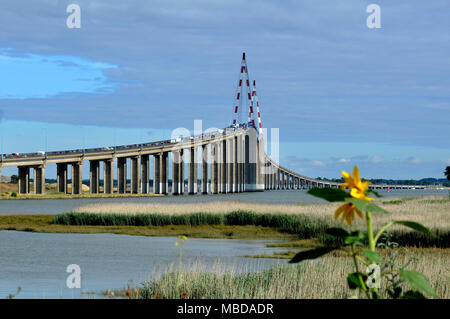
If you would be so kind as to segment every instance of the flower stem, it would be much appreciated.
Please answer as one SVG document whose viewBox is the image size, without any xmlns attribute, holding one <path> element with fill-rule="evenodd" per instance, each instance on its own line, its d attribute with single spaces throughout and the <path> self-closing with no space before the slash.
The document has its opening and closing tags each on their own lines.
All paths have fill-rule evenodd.
<svg viewBox="0 0 450 319">
<path fill-rule="evenodd" d="M 371 213 L 367 211 L 366 214 L 367 229 L 368 233 L 369 249 L 374 252 L 375 252 L 375 242 L 373 233 L 372 222 L 372 217 Z"/>
<path fill-rule="evenodd" d="M 374 239 L 373 229 L 372 224 L 372 216 L 370 212 L 368 211 L 366 211 L 366 215 L 367 229 L 368 233 L 369 249 L 374 252 L 375 252 L 375 246 L 376 242 Z M 372 291 L 376 293 L 377 292 L 377 288 L 373 286 Z"/>
</svg>

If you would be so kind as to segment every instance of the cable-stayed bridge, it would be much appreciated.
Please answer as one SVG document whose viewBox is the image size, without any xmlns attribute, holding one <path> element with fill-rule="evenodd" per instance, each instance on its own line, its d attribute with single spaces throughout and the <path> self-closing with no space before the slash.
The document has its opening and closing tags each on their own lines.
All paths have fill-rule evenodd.
<svg viewBox="0 0 450 319">
<path fill-rule="evenodd" d="M 57 192 L 82 194 L 82 171 L 84 162 L 89 161 L 90 193 L 124 193 L 143 194 L 153 192 L 157 194 L 209 194 L 246 192 L 287 189 L 306 189 L 314 187 L 338 187 L 339 184 L 300 175 L 281 166 L 268 156 L 264 150 L 264 139 L 261 121 L 260 107 L 256 90 L 256 82 L 253 81 L 251 91 L 247 64 L 244 52 L 241 64 L 239 80 L 236 92 L 236 103 L 233 107 L 231 125 L 221 130 L 188 137 L 138 144 L 85 149 L 17 154 L 0 154 L 0 174 L 3 167 L 18 167 L 19 193 L 24 194 L 30 193 L 32 188 L 35 194 L 45 194 L 45 174 L 47 165 L 56 163 L 57 177 Z M 371 189 L 396 188 L 420 189 L 426 186 L 398 185 L 369 185 Z M 153 190 L 150 186 L 150 165 L 153 165 Z M 117 187 L 114 187 L 114 171 L 116 167 Z M 171 189 L 169 182 L 169 172 L 171 172 Z M 126 167 L 130 166 L 130 177 Z M 35 187 L 30 187 L 32 179 Z M 67 187 L 71 179 L 71 188 Z M 187 174 L 187 185 L 184 181 Z M 248 111 L 248 117 L 244 118 Z"/>
</svg>

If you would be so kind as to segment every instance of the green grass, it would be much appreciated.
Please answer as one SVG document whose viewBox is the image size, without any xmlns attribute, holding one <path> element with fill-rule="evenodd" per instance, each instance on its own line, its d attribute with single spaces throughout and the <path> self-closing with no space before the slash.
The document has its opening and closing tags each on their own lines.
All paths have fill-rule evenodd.
<svg viewBox="0 0 450 319">
<path fill-rule="evenodd" d="M 102 226 L 54 224 L 53 219 L 55 215 L 0 215 L 0 230 L 6 230 L 25 231 L 43 233 L 81 233 L 85 234 L 100 233 L 108 233 L 124 235 L 149 236 L 175 236 L 184 235 L 193 238 L 216 238 L 239 239 L 273 239 L 294 240 L 295 236 L 267 227 L 248 225 L 240 226 L 218 225 L 201 225 L 197 226 L 179 225 L 151 226 Z"/>
<path fill-rule="evenodd" d="M 282 232 L 293 235 L 298 239 L 309 239 L 318 238 L 321 243 L 329 245 L 337 244 L 339 240 L 323 235 L 326 229 L 336 225 L 332 220 L 326 221 L 325 219 L 301 214 L 279 214 L 257 213 L 251 211 L 240 210 L 227 213 L 210 213 L 168 214 L 153 214 L 149 213 L 141 214 L 87 213 L 67 213 L 53 216 L 53 224 L 85 226 L 159 226 L 177 225 L 191 226 L 214 225 L 237 226 L 255 226 L 259 227 L 272 228 L 279 232 Z M 407 230 L 400 230 L 396 229 L 389 232 L 390 240 L 396 242 L 402 246 L 425 247 L 436 247 L 445 248 L 450 247 L 450 231 L 447 229 L 432 229 L 440 238 L 426 236 L 420 233 Z"/>
<path fill-rule="evenodd" d="M 325 231 L 331 225 L 322 219 L 314 218 L 303 215 L 273 214 L 259 214 L 249 211 L 234 211 L 232 212 L 223 214 L 217 213 L 199 213 L 175 215 L 159 214 L 138 214 L 134 215 L 126 214 L 102 214 L 80 213 L 67 213 L 54 216 L 53 223 L 67 225 L 89 225 L 112 226 L 156 226 L 179 225 L 195 226 L 206 225 L 217 225 L 240 226 L 250 225 L 273 228 L 279 231 L 294 234 L 299 238 L 313 238 Z"/>
<path fill-rule="evenodd" d="M 388 201 L 382 201 L 382 204 L 388 204 L 386 205 L 393 204 L 403 204 L 404 202 L 404 200 L 390 200 Z"/>
</svg>

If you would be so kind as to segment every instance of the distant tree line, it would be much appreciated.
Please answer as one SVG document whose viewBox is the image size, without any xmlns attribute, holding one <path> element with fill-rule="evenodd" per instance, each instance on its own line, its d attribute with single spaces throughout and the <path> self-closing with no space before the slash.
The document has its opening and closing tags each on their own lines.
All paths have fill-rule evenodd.
<svg viewBox="0 0 450 319">
<path fill-rule="evenodd" d="M 417 180 L 411 179 L 407 180 L 383 179 L 368 179 L 372 184 L 376 184 L 397 185 L 425 185 L 423 186 L 438 185 L 446 186 L 450 187 L 450 179 L 446 179 L 442 178 L 441 179 L 435 178 L 422 178 L 424 179 Z M 338 178 L 340 179 L 332 179 L 328 181 L 330 181 L 339 183 L 343 183 L 344 182 L 343 178 Z M 328 179 L 320 178 L 323 180 L 327 180 Z M 448 167 L 449 171 L 450 174 L 450 167 Z"/>
</svg>

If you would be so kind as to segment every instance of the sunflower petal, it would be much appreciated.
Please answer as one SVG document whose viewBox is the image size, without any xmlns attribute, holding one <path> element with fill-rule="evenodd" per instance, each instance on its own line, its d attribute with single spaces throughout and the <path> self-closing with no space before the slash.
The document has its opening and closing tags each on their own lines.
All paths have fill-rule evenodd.
<svg viewBox="0 0 450 319">
<path fill-rule="evenodd" d="M 344 204 L 342 205 L 336 209 L 335 213 L 334 214 L 334 218 L 337 219 L 341 213 L 345 212 L 345 206 L 348 204 Z"/>
<path fill-rule="evenodd" d="M 355 208 L 355 212 L 357 213 L 360 218 L 363 218 L 363 215 L 361 211 Z"/>
<path fill-rule="evenodd" d="M 356 188 L 352 188 L 350 192 L 350 195 L 355 198 L 360 198 L 362 197 L 362 193 Z"/>
<path fill-rule="evenodd" d="M 356 184 L 362 183 L 361 182 L 360 176 L 359 174 L 359 170 L 357 166 L 355 166 L 353 170 L 353 179 L 355 183 Z"/>
</svg>

